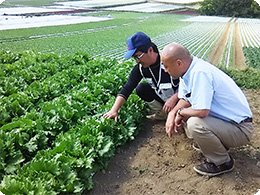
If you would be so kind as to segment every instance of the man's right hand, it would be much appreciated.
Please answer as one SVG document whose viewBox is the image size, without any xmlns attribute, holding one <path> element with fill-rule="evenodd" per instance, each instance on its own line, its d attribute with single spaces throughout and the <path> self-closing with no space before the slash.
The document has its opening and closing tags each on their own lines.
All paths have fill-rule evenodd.
<svg viewBox="0 0 260 195">
<path fill-rule="evenodd" d="M 173 111 L 169 112 L 166 122 L 165 128 L 166 132 L 167 133 L 169 138 L 173 137 L 172 136 L 172 132 L 175 126 L 175 123 L 176 111 L 172 110 Z"/>
<path fill-rule="evenodd" d="M 104 117 L 108 119 L 115 119 L 116 123 L 118 119 L 118 113 L 112 110 L 110 110 L 110 111 L 104 114 L 103 117 Z"/>
</svg>

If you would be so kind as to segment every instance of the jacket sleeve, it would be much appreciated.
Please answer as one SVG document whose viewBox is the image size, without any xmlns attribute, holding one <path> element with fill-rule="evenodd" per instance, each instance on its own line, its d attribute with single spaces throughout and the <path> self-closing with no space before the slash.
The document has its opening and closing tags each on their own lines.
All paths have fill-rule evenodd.
<svg viewBox="0 0 260 195">
<path fill-rule="evenodd" d="M 137 86 L 142 79 L 143 78 L 140 72 L 139 68 L 139 64 L 136 64 L 134 68 L 132 70 L 128 79 L 128 80 L 120 91 L 118 95 L 123 97 L 127 100 L 129 96 L 130 96 L 133 91 Z"/>
</svg>

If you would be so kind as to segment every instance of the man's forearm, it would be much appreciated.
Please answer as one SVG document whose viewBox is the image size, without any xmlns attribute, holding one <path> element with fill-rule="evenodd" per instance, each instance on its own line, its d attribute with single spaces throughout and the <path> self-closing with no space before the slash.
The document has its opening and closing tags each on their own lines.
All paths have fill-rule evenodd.
<svg viewBox="0 0 260 195">
<path fill-rule="evenodd" d="M 177 113 L 177 111 L 181 108 L 187 108 L 191 106 L 191 104 L 187 101 L 183 99 L 180 99 L 177 104 L 172 111 L 172 112 Z"/>
<path fill-rule="evenodd" d="M 181 108 L 177 111 L 180 116 L 181 114 L 181 116 L 186 118 L 191 117 L 198 117 L 203 118 L 207 116 L 208 116 L 208 115 L 210 111 L 207 109 L 199 109 L 197 110 L 193 109 L 191 106 L 187 108 L 183 107 L 185 108 Z"/>
</svg>

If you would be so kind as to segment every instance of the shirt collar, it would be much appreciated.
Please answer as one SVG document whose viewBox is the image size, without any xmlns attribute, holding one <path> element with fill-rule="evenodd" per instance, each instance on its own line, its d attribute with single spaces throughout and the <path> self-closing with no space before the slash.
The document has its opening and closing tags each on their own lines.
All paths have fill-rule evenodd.
<svg viewBox="0 0 260 195">
<path fill-rule="evenodd" d="M 191 71 L 195 65 L 198 58 L 195 56 L 194 55 L 191 63 L 188 69 L 185 73 L 185 74 L 181 76 L 182 79 L 187 80 L 190 76 Z"/>
</svg>

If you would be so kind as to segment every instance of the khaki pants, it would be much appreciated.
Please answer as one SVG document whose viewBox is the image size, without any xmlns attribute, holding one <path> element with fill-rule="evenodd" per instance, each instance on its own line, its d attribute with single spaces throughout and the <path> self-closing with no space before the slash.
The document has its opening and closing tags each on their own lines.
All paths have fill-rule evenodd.
<svg viewBox="0 0 260 195">
<path fill-rule="evenodd" d="M 193 138 L 195 142 L 197 142 L 203 154 L 209 161 L 214 163 L 218 165 L 222 164 L 230 160 L 230 157 L 228 153 L 228 149 L 232 147 L 236 147 L 244 145 L 248 143 L 252 136 L 253 131 L 253 127 L 251 122 L 245 122 L 238 124 L 234 122 L 229 122 L 216 118 L 208 116 L 207 118 L 191 117 L 187 120 L 187 127 L 186 132 L 189 138 Z"/>
</svg>

